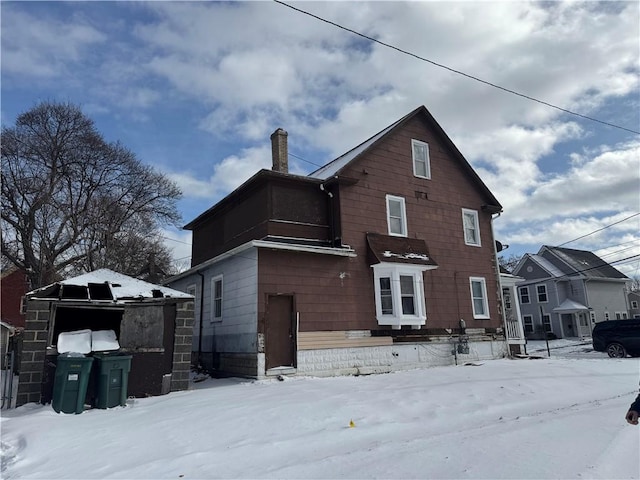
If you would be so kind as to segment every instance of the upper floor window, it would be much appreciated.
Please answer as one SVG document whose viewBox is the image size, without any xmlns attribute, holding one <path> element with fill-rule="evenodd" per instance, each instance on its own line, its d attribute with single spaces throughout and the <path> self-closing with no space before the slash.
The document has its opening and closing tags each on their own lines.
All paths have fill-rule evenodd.
<svg viewBox="0 0 640 480">
<path fill-rule="evenodd" d="M 489 311 L 487 299 L 486 282 L 484 277 L 470 277 L 470 285 L 473 308 L 473 312 L 474 318 L 485 319 L 489 319 Z"/>
<path fill-rule="evenodd" d="M 223 291 L 223 275 L 215 276 L 211 281 L 211 321 L 222 321 L 222 313 Z"/>
<path fill-rule="evenodd" d="M 405 203 L 405 199 L 402 197 L 387 195 L 386 198 L 387 213 L 388 231 L 389 235 L 407 237 L 407 227 Z"/>
<path fill-rule="evenodd" d="M 412 152 L 414 175 L 417 177 L 429 179 L 431 178 L 429 152 L 429 148 L 427 143 L 418 140 L 412 139 Z"/>
<path fill-rule="evenodd" d="M 538 285 L 536 286 L 537 294 L 537 298 L 539 303 L 543 303 L 548 301 L 548 299 L 546 285 Z"/>
<path fill-rule="evenodd" d="M 425 323 L 426 313 L 422 272 L 424 268 L 404 264 L 392 265 L 379 265 L 373 265 L 374 271 L 374 280 L 376 307 L 376 317 L 380 325 L 392 325 L 395 329 L 403 325 L 411 325 L 417 328 Z"/>
<path fill-rule="evenodd" d="M 462 209 L 463 225 L 465 244 L 473 246 L 481 246 L 480 239 L 479 224 L 478 219 L 478 215 L 477 211 L 468 209 Z"/>
<path fill-rule="evenodd" d="M 528 287 L 519 287 L 518 292 L 519 290 L 520 299 L 520 303 L 523 304 L 529 304 L 530 302 L 529 292 Z"/>
<path fill-rule="evenodd" d="M 632 302 L 631 300 L 632 309 L 638 309 L 638 302 L 634 300 Z"/>
</svg>

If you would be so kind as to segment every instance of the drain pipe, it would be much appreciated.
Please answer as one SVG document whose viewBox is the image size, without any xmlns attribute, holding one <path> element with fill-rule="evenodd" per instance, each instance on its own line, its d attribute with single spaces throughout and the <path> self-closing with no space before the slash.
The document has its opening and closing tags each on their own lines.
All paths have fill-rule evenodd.
<svg viewBox="0 0 640 480">
<path fill-rule="evenodd" d="M 502 212 L 498 212 L 495 217 L 491 215 L 490 225 L 493 244 L 495 267 L 497 275 L 497 281 L 499 305 L 499 313 L 502 317 L 503 328 L 505 343 L 507 350 L 507 354 L 508 358 L 513 358 L 508 339 L 508 334 L 506 314 L 504 306 L 504 301 L 502 289 L 502 285 L 500 279 L 500 269 L 496 241 L 494 232 L 493 221 L 501 216 Z"/>
<path fill-rule="evenodd" d="M 204 296 L 204 281 L 205 283 L 204 274 L 197 270 L 196 274 L 200 276 L 201 280 L 200 284 L 200 297 L 199 320 L 199 327 L 198 348 L 197 359 L 198 363 L 197 368 L 198 369 L 202 368 L 202 347 L 203 325 L 203 318 Z"/>
</svg>

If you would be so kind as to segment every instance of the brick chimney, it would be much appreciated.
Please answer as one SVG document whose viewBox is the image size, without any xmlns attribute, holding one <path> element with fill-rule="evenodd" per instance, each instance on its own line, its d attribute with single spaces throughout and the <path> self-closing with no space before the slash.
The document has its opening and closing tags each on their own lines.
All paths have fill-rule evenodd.
<svg viewBox="0 0 640 480">
<path fill-rule="evenodd" d="M 288 135 L 286 131 L 279 127 L 271 136 L 272 150 L 272 170 L 277 172 L 288 173 L 288 150 L 287 139 Z"/>
</svg>

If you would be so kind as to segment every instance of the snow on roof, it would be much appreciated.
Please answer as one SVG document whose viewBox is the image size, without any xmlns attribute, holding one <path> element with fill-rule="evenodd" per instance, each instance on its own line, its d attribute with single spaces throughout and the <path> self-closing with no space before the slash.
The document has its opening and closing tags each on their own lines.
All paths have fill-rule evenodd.
<svg viewBox="0 0 640 480">
<path fill-rule="evenodd" d="M 73 299 L 82 300 L 92 300 L 91 287 L 96 286 L 107 285 L 111 293 L 111 298 L 106 298 L 102 294 L 100 300 L 111 300 L 115 301 L 137 299 L 165 298 L 192 299 L 193 296 L 170 288 L 150 283 L 121 274 L 108 269 L 101 269 L 72 278 L 63 280 L 28 293 L 31 298 L 51 297 L 66 298 L 62 296 L 58 296 L 58 292 L 64 292 L 64 287 L 84 287 L 87 292 L 86 297 L 74 295 Z"/>
<path fill-rule="evenodd" d="M 565 276 L 565 273 L 545 258 L 537 254 L 528 254 L 529 258 L 552 275 L 554 277 L 561 277 Z"/>
</svg>

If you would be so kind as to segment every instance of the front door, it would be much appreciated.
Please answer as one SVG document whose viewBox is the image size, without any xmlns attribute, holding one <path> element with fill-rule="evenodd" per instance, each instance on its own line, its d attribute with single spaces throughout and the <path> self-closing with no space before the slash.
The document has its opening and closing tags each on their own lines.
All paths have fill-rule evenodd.
<svg viewBox="0 0 640 480">
<path fill-rule="evenodd" d="M 269 369 L 277 367 L 286 366 L 291 367 L 295 366 L 295 317 L 293 307 L 293 296 L 289 295 L 269 295 L 267 301 L 265 336 L 265 346 L 266 368 Z"/>
</svg>

